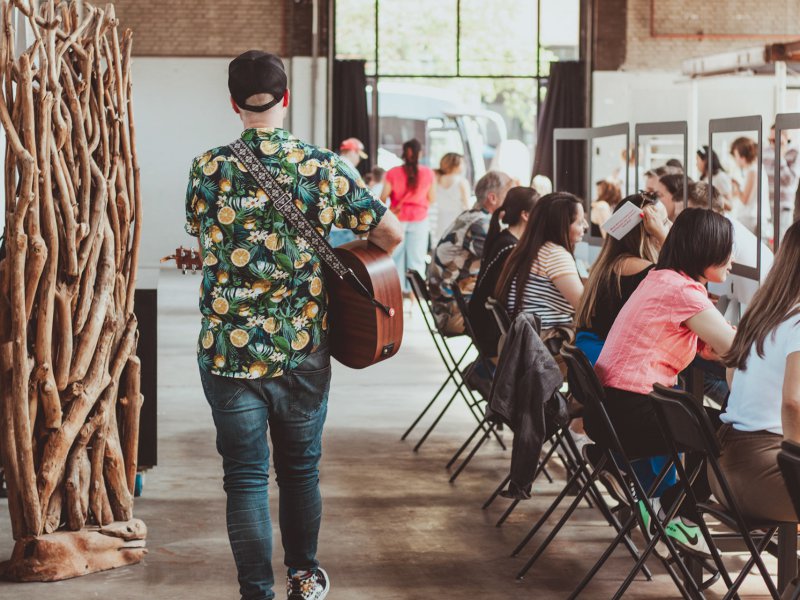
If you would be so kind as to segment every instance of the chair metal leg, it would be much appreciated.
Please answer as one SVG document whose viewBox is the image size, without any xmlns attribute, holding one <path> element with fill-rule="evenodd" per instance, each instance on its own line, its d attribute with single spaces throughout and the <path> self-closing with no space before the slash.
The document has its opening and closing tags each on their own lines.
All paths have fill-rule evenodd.
<svg viewBox="0 0 800 600">
<path fill-rule="evenodd" d="M 500 494 L 500 493 L 510 481 L 511 476 L 509 473 L 503 480 L 496 488 L 490 497 L 486 500 L 482 506 L 482 511 L 488 508 Z"/>
<path fill-rule="evenodd" d="M 567 481 L 562 490 L 522 540 L 511 553 L 512 558 L 517 556 L 527 544 L 535 535 L 568 494 L 570 487 L 576 483 L 584 467 L 580 467 Z M 588 486 L 586 483 L 581 489 L 578 496 L 579 501 L 588 490 Z M 605 463 L 605 456 L 598 465 L 597 470 Z"/>
<path fill-rule="evenodd" d="M 438 424 L 444 415 L 450 407 L 455 399 L 456 395 L 455 393 L 448 401 L 442 410 L 417 443 L 412 450 L 415 452 L 417 452 L 427 439 L 428 437 Z"/>
<path fill-rule="evenodd" d="M 451 372 L 427 405 L 401 437 L 401 441 L 404 441 L 422 419 L 433 405 L 451 380 L 453 380 L 453 373 Z"/>
<path fill-rule="evenodd" d="M 488 435 L 488 432 L 484 429 L 483 424 L 487 422 L 485 420 L 477 426 L 448 462 L 445 467 L 448 471 L 458 459 L 461 455 L 469 446 L 473 440 L 482 430 Z"/>
<path fill-rule="evenodd" d="M 453 483 L 460 474 L 469 463 L 483 444 L 489 439 L 490 434 L 493 430 L 493 426 L 491 424 L 490 427 L 479 440 L 462 463 L 459 466 L 450 478 L 449 482 Z"/>
<path fill-rule="evenodd" d="M 583 486 L 566 511 L 542 543 L 516 576 L 518 580 L 522 579 L 535 562 L 546 549 L 573 513 L 588 491 L 591 484 L 596 478 L 599 469 L 597 466 L 589 476 L 587 483 Z M 566 495 L 569 485 L 565 485 L 564 490 L 557 500 L 558 504 Z M 577 480 L 578 472 L 573 477 Z M 542 518 L 539 522 L 543 522 Z"/>
<path fill-rule="evenodd" d="M 551 447 L 548 451 L 545 456 L 540 462 L 536 472 L 534 475 L 534 481 L 543 470 L 554 454 L 556 449 L 558 446 L 558 439 L 562 434 L 560 430 L 554 435 L 554 439 L 551 440 Z M 514 510 L 521 500 L 515 499 L 507 508 L 496 523 L 495 527 L 501 527 Z M 508 479 L 510 481 L 510 475 Z"/>
</svg>

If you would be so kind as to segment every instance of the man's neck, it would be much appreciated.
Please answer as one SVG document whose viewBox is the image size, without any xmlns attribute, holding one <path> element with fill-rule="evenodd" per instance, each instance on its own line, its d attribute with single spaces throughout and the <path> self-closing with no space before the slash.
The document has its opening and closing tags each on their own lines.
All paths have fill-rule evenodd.
<svg viewBox="0 0 800 600">
<path fill-rule="evenodd" d="M 263 118 L 261 119 L 243 119 L 242 121 L 244 129 L 260 129 L 264 128 L 268 129 L 281 128 L 283 127 L 283 119 L 277 119 Z"/>
</svg>

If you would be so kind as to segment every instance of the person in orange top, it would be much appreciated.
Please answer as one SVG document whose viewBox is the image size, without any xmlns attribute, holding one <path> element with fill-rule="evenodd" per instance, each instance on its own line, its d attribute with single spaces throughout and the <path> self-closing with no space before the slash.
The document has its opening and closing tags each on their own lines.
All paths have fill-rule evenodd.
<svg viewBox="0 0 800 600">
<path fill-rule="evenodd" d="M 426 269 L 426 258 L 429 242 L 428 210 L 430 205 L 435 200 L 434 171 L 418 163 L 423 150 L 419 141 L 413 138 L 403 144 L 403 165 L 393 168 L 386 173 L 381 201 L 389 200 L 390 210 L 397 216 L 404 228 L 404 239 L 393 255 L 405 294 L 409 295 L 410 289 L 406 277 L 406 271 L 411 268 L 424 276 Z"/>
</svg>

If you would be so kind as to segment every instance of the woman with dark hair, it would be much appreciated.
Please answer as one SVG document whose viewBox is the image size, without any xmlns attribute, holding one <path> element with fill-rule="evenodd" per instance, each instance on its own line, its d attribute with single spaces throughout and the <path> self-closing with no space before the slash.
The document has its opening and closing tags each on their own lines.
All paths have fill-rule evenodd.
<svg viewBox="0 0 800 600">
<path fill-rule="evenodd" d="M 530 214 L 539 198 L 539 194 L 532 187 L 513 187 L 507 192 L 503 204 L 493 213 L 484 246 L 484 252 L 478 277 L 469 305 L 470 319 L 476 335 L 475 342 L 487 358 L 495 358 L 498 353 L 497 347 L 500 334 L 492 314 L 485 307 L 486 300 L 493 295 L 500 274 L 507 259 L 525 230 Z M 508 227 L 501 230 L 501 222 Z"/>
<path fill-rule="evenodd" d="M 584 214 L 583 204 L 576 196 L 562 191 L 544 196 L 537 202 L 529 218 L 527 226 L 519 242 L 510 255 L 500 275 L 495 291 L 495 297 L 506 306 L 509 314 L 513 316 L 520 312 L 533 312 L 541 319 L 542 337 L 547 337 L 547 330 L 559 327 L 572 328 L 574 314 L 584 290 L 573 255 L 576 244 L 581 241 L 588 227 Z"/>
<path fill-rule="evenodd" d="M 426 269 L 426 256 L 429 244 L 429 231 L 428 214 L 429 206 L 435 199 L 434 172 L 429 168 L 418 163 L 422 152 L 419 140 L 413 139 L 403 143 L 402 157 L 404 164 L 391 169 L 386 173 L 380 199 L 385 202 L 389 198 L 391 211 L 397 216 L 404 228 L 404 240 L 396 249 L 393 255 L 406 296 L 411 293 L 406 276 L 407 269 L 415 270 L 424 276 Z"/>
<path fill-rule="evenodd" d="M 713 181 L 713 185 L 720 193 L 726 206 L 726 210 L 730 210 L 731 205 L 732 185 L 731 177 L 722 166 L 719 158 L 716 152 L 709 149 L 709 146 L 705 145 L 696 153 L 696 166 L 699 173 L 699 181 L 704 182 L 709 182 L 709 172 Z"/>
<path fill-rule="evenodd" d="M 665 206 L 669 219 L 674 221 L 680 212 L 685 208 L 684 203 L 684 174 L 665 174 L 659 178 L 655 187 L 657 196 Z M 688 184 L 693 183 L 689 179 Z"/>
<path fill-rule="evenodd" d="M 608 335 L 594 368 L 606 392 L 605 406 L 626 452 L 634 458 L 670 454 L 663 439 L 660 425 L 647 395 L 656 383 L 671 387 L 676 385 L 678 374 L 690 364 L 697 354 L 713 360 L 729 351 L 735 332 L 710 301 L 705 285 L 709 282 L 723 282 L 731 268 L 733 235 L 731 223 L 723 216 L 704 209 L 686 209 L 678 216 L 661 249 L 656 267 L 644 279 L 621 310 Z M 692 516 L 694 507 L 690 507 L 681 505 L 682 516 L 672 520 L 666 529 L 673 541 L 695 552 L 709 553 L 698 527 L 682 517 Z M 653 507 L 660 516 L 670 509 L 678 494 L 677 485 L 653 499 Z M 584 418 L 588 434 L 595 439 L 602 436 L 593 426 L 596 416 L 585 413 Z M 640 502 L 640 513 L 646 529 L 650 529 L 650 515 Z M 698 497 L 708 494 L 708 490 L 698 490 Z"/>
<path fill-rule="evenodd" d="M 718 433 L 721 448 L 720 464 L 740 508 L 746 516 L 758 520 L 797 521 L 796 514 L 776 460 L 783 438 L 800 444 L 800 222 L 796 222 L 787 231 L 766 281 L 755 295 L 740 323 L 731 348 L 724 356 L 732 383 L 731 391 L 725 411 L 721 416 L 723 424 Z M 711 489 L 716 491 L 719 485 L 709 469 Z"/>
<path fill-rule="evenodd" d="M 627 201 L 642 209 L 643 221 L 619 240 L 611 236 L 606 237 L 599 255 L 592 267 L 576 317 L 576 344 L 594 365 L 611 327 L 624 304 L 654 266 L 660 249 L 665 240 L 671 224 L 667 216 L 665 207 L 653 195 L 644 193 L 630 196 L 617 206 L 617 210 Z"/>
</svg>

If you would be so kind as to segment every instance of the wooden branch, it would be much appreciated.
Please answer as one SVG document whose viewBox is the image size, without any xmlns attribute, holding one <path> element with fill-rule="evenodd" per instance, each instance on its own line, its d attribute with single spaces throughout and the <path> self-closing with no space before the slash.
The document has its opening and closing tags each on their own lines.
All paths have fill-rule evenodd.
<svg viewBox="0 0 800 600">
<path fill-rule="evenodd" d="M 87 517 L 89 502 L 89 494 L 91 465 L 85 445 L 75 445 L 68 458 L 65 485 L 66 501 L 66 517 L 68 530 L 77 531 L 84 527 Z"/>
<path fill-rule="evenodd" d="M 129 357 L 125 372 L 125 395 L 119 401 L 121 409 L 122 422 L 121 435 L 122 451 L 125 467 L 126 478 L 129 492 L 133 495 L 136 475 L 138 468 L 138 456 L 139 432 L 141 408 L 144 400 L 140 390 L 141 372 L 141 361 L 136 355 Z"/>
<path fill-rule="evenodd" d="M 56 356 L 55 371 L 56 386 L 59 392 L 64 391 L 69 383 L 69 371 L 72 357 L 73 342 L 72 319 L 70 300 L 66 287 L 60 286 L 55 295 L 56 321 L 59 333 L 58 338 L 58 351 Z"/>
<path fill-rule="evenodd" d="M 14 430 L 13 404 L 14 398 L 11 393 L 13 350 L 10 342 L 0 343 L 0 423 L 3 433 L 0 437 L 0 450 L 2 450 L 2 461 L 8 494 L 9 510 L 12 527 L 12 533 L 15 540 L 25 535 L 26 530 L 20 493 L 18 458 Z"/>
<path fill-rule="evenodd" d="M 42 134 L 40 138 L 41 147 L 38 155 L 43 163 L 41 180 L 42 224 L 48 247 L 46 269 L 40 283 L 36 336 L 34 352 L 37 366 L 38 395 L 42 410 L 44 428 L 55 429 L 61 426 L 61 405 L 52 364 L 54 308 L 59 249 L 59 241 L 53 202 L 50 172 L 50 123 L 52 96 L 49 91 L 41 101 L 40 113 L 42 117 Z"/>
<path fill-rule="evenodd" d="M 89 319 L 81 332 L 71 366 L 69 380 L 76 381 L 83 378 L 88 368 L 94 352 L 111 298 L 112 289 L 115 282 L 114 273 L 114 243 L 113 236 L 107 233 L 103 239 L 101 264 L 95 286 L 95 297 Z"/>
</svg>

